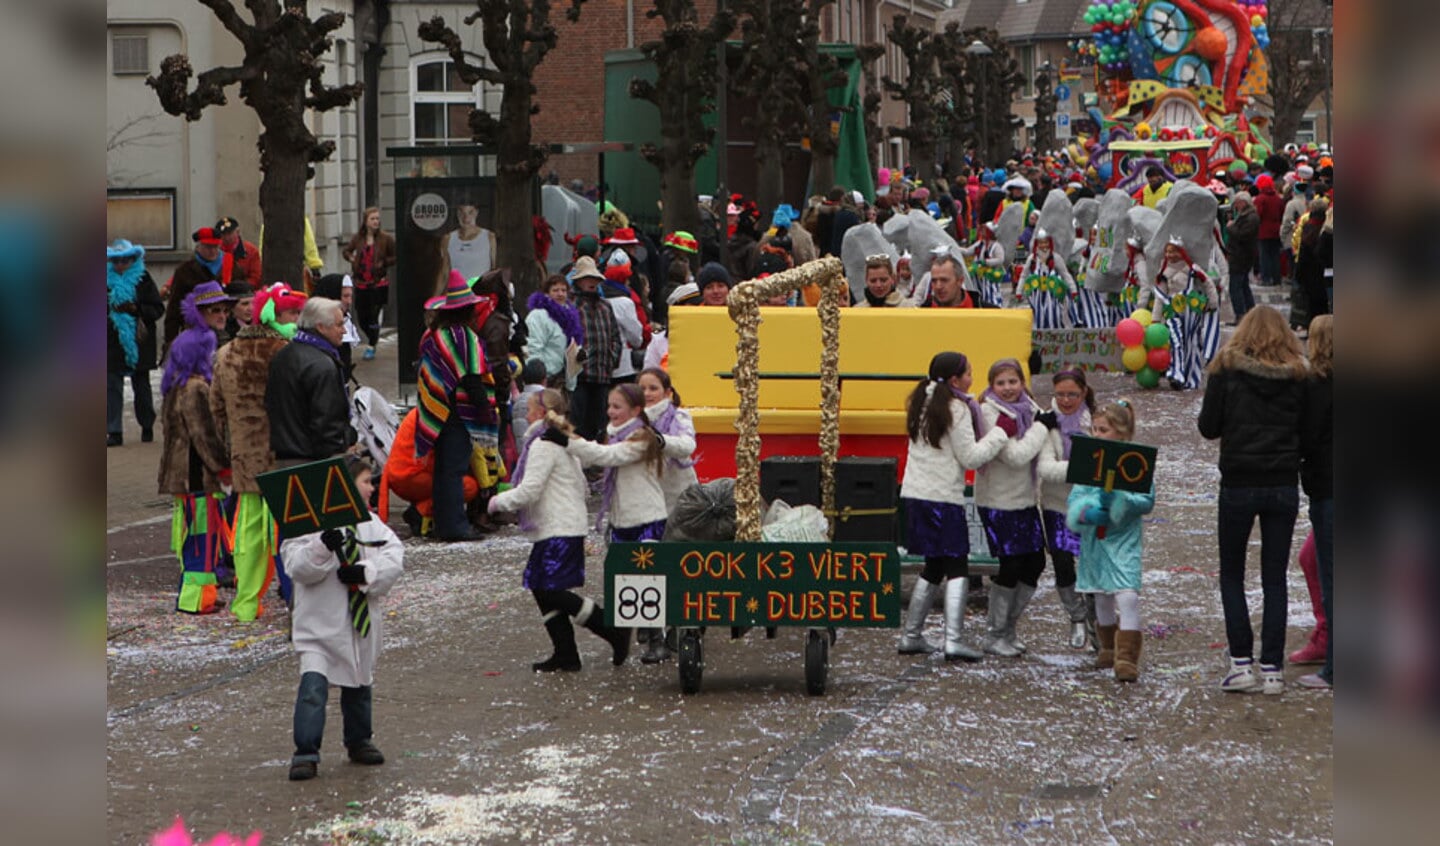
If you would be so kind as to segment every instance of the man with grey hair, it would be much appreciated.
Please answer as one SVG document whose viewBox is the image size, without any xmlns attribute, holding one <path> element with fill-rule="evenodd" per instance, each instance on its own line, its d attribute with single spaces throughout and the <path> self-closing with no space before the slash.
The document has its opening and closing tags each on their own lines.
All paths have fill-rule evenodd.
<svg viewBox="0 0 1440 846">
<path fill-rule="evenodd" d="M 338 348 L 344 333 L 344 315 L 340 301 L 313 296 L 305 304 L 298 319 L 295 338 L 271 358 L 264 402 L 270 422 L 270 446 L 275 455 L 277 469 L 323 459 L 346 452 L 356 441 L 356 434 L 350 423 L 349 404 Z"/>
</svg>

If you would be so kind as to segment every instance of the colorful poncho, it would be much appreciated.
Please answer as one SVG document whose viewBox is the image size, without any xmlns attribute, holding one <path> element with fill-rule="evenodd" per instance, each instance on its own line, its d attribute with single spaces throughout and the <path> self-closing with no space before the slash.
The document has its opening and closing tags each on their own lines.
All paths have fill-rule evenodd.
<svg viewBox="0 0 1440 846">
<path fill-rule="evenodd" d="M 452 326 L 425 331 L 419 346 L 418 402 L 419 414 L 416 428 L 415 451 L 417 459 L 429 453 L 440 430 L 452 412 L 459 415 L 475 445 L 482 448 L 495 448 L 498 444 L 497 417 L 483 389 L 474 398 L 461 383 L 466 376 L 482 376 L 488 371 L 478 335 L 468 327 Z"/>
</svg>

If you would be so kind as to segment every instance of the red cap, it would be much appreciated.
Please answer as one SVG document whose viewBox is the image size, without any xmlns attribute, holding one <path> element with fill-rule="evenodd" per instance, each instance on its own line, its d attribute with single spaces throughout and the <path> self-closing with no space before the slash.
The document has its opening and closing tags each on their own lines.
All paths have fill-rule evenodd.
<svg viewBox="0 0 1440 846">
<path fill-rule="evenodd" d="M 199 244 L 204 245 L 219 245 L 222 243 L 220 237 L 212 227 L 203 227 L 196 230 L 192 235 L 192 239 Z"/>
</svg>

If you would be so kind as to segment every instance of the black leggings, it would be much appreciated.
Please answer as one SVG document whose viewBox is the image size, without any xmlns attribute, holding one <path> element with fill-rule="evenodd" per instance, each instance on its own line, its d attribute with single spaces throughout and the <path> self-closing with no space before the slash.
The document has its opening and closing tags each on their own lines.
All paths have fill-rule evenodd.
<svg viewBox="0 0 1440 846">
<path fill-rule="evenodd" d="M 1027 586 L 1035 587 L 1044 568 L 1046 560 L 1045 551 L 1040 551 L 1012 556 L 999 555 L 999 568 L 992 581 L 1003 588 L 1014 588 L 1020 582 L 1024 582 Z"/>
<path fill-rule="evenodd" d="M 1075 557 L 1072 553 L 1061 550 L 1050 550 L 1052 564 L 1054 569 L 1056 586 L 1061 588 L 1073 586 L 1077 580 Z"/>
<path fill-rule="evenodd" d="M 379 338 L 379 312 L 388 302 L 388 285 L 384 287 L 368 288 L 355 287 L 354 292 L 356 310 L 360 331 L 364 333 L 370 347 L 376 346 Z"/>
<path fill-rule="evenodd" d="M 572 618 L 580 612 L 583 606 L 583 600 L 579 595 L 567 590 L 534 590 L 533 594 L 542 615 L 548 614 L 552 611 L 559 611 Z"/>
<path fill-rule="evenodd" d="M 965 578 L 968 574 L 968 557 L 962 556 L 927 556 L 920 577 L 931 584 L 938 585 L 945 579 Z"/>
</svg>

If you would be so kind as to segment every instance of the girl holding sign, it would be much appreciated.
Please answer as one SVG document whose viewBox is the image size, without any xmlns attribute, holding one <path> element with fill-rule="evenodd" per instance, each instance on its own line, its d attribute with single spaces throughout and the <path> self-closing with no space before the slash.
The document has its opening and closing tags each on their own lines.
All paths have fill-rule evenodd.
<svg viewBox="0 0 1440 846">
<path fill-rule="evenodd" d="M 1113 668 L 1116 681 L 1136 681 L 1141 650 L 1139 603 L 1143 553 L 1142 518 L 1154 508 L 1154 494 L 1109 490 L 1086 485 L 1075 485 L 1069 495 L 1067 514 L 1069 527 L 1080 535 L 1080 554 L 1076 590 L 1094 595 L 1100 648 L 1096 668 Z M 1105 440 L 1128 441 L 1134 437 L 1135 417 L 1131 403 L 1119 399 L 1100 408 L 1093 417 L 1092 436 Z"/>
<path fill-rule="evenodd" d="M 1076 559 L 1081 547 L 1079 536 L 1068 527 L 1066 520 L 1067 503 L 1072 488 L 1066 481 L 1071 450 L 1071 436 L 1089 432 L 1095 406 L 1094 391 L 1088 386 L 1084 372 L 1077 370 L 1063 370 L 1054 375 L 1052 408 L 1059 426 L 1049 432 L 1046 445 L 1040 452 L 1038 465 L 1041 484 L 1041 506 L 1047 547 L 1054 568 L 1056 592 L 1070 620 L 1069 645 L 1072 649 L 1084 649 L 1088 639 L 1086 628 L 1088 609 L 1084 599 L 1076 590 Z"/>
<path fill-rule="evenodd" d="M 964 645 L 960 640 L 968 590 L 969 533 L 964 508 L 965 470 L 979 468 L 995 458 L 1009 441 L 1004 432 L 993 428 L 982 436 L 980 407 L 968 393 L 973 377 L 968 359 L 959 352 L 943 352 L 932 358 L 927 378 L 916 386 L 907 401 L 908 456 L 900 494 L 906 505 L 909 552 L 924 556 L 925 566 L 913 588 L 898 649 L 900 654 L 931 654 L 937 648 L 923 638 L 924 622 L 941 582 L 946 580 L 944 608 L 945 660 L 980 661 L 981 653 Z"/>
<path fill-rule="evenodd" d="M 988 653 L 1012 658 L 1026 652 L 1026 646 L 1016 638 L 1015 626 L 1033 596 L 1045 564 L 1045 536 L 1037 501 L 1037 457 L 1047 441 L 1047 428 L 1059 425 L 1054 412 L 1041 412 L 1026 387 L 1021 364 L 1013 358 L 996 361 L 989 370 L 989 386 L 982 395 L 981 411 L 986 430 L 1000 429 L 1008 439 L 996 458 L 977 471 L 974 495 L 992 552 L 999 558 L 999 569 L 989 590 L 989 635 L 984 649 Z"/>
<path fill-rule="evenodd" d="M 521 584 L 533 593 L 554 648 L 551 658 L 532 664 L 534 672 L 577 671 L 582 669 L 571 620 L 611 643 L 614 665 L 620 666 L 628 656 L 630 631 L 603 625 L 603 609 L 590 599 L 579 596 L 571 590 L 584 585 L 584 540 L 586 532 L 586 483 L 579 460 L 565 452 L 570 439 L 553 421 L 562 421 L 569 407 L 562 393 L 552 388 L 530 395 L 526 421 L 530 424 L 519 446 L 519 455 L 512 476 L 512 488 L 493 497 L 487 506 L 490 513 L 520 511 L 520 527 L 534 542 Z"/>
</svg>

